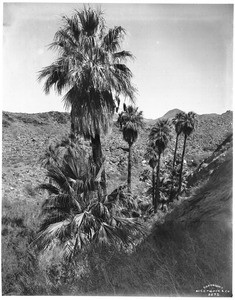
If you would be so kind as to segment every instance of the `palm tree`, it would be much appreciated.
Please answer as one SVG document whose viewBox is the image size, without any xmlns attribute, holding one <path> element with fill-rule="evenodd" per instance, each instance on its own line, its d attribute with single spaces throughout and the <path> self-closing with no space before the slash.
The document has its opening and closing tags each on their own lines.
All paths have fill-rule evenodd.
<svg viewBox="0 0 235 300">
<path fill-rule="evenodd" d="M 156 179 L 156 192 L 154 204 L 154 209 L 155 213 L 157 211 L 157 207 L 160 199 L 159 180 L 160 166 L 161 160 L 161 156 L 166 148 L 170 138 L 170 123 L 168 120 L 162 119 L 157 122 L 151 129 L 149 136 L 150 144 L 151 142 L 154 146 L 158 155 L 158 161 Z"/>
<path fill-rule="evenodd" d="M 172 180 L 171 187 L 169 195 L 169 202 L 171 202 L 174 196 L 174 192 L 173 191 L 175 183 L 175 179 L 177 172 L 175 169 L 176 155 L 177 157 L 178 141 L 179 137 L 183 130 L 183 121 L 185 117 L 186 113 L 184 112 L 179 112 L 181 113 L 177 113 L 175 117 L 173 119 L 173 123 L 175 127 L 176 136 L 176 140 L 174 154 L 172 172 Z"/>
<path fill-rule="evenodd" d="M 143 113 L 142 111 L 138 111 L 138 107 L 134 108 L 134 107 L 130 105 L 128 106 L 127 106 L 125 111 L 124 111 L 119 115 L 118 122 L 120 125 L 123 135 L 123 139 L 127 142 L 129 147 L 128 156 L 128 177 L 127 181 L 128 187 L 129 192 L 131 192 L 131 169 L 132 167 L 131 162 L 132 150 L 132 146 L 136 141 L 138 137 L 138 135 L 139 129 L 143 127 Z"/>
<path fill-rule="evenodd" d="M 182 132 L 184 135 L 184 139 L 183 150 L 181 160 L 181 164 L 179 178 L 179 183 L 178 194 L 179 194 L 181 190 L 182 180 L 183 165 L 187 139 L 193 131 L 195 127 L 196 122 L 195 117 L 195 113 L 193 112 L 189 112 L 189 113 L 184 115 L 182 118 Z"/>
<path fill-rule="evenodd" d="M 184 112 L 180 112 L 179 114 L 178 112 L 173 120 L 173 124 L 175 125 L 176 139 L 176 141 L 174 153 L 173 164 L 173 170 L 175 165 L 176 156 L 178 145 L 178 139 L 183 130 L 183 120 L 185 116 L 185 113 Z"/>
<path fill-rule="evenodd" d="M 45 78 L 44 90 L 47 95 L 53 87 L 60 95 L 65 93 L 63 98 L 66 109 L 70 109 L 71 121 L 71 129 L 72 133 L 78 133 L 91 140 L 93 159 L 97 167 L 97 174 L 104 163 L 102 151 L 100 136 L 102 132 L 107 133 L 116 107 L 120 102 L 120 96 L 126 97 L 134 102 L 134 94 L 136 90 L 131 83 L 132 73 L 125 63 L 128 58 L 133 58 L 132 54 L 128 51 L 121 50 L 121 43 L 126 31 L 121 26 L 117 26 L 112 29 L 106 30 L 105 21 L 100 11 L 96 11 L 90 7 L 76 12 L 71 18 L 63 16 L 64 25 L 56 33 L 50 48 L 57 51 L 58 57 L 56 61 L 49 66 L 41 70 L 39 76 L 39 80 Z M 102 182 L 103 190 L 106 191 L 105 171 L 103 167 L 102 178 Z"/>
<path fill-rule="evenodd" d="M 32 245 L 38 248 L 38 250 L 43 251 L 50 247 L 56 246 L 61 248 L 65 258 L 71 259 L 82 249 L 87 245 L 93 243 L 119 243 L 129 244 L 132 240 L 133 234 L 143 232 L 141 224 L 135 219 L 129 218 L 125 218 L 121 215 L 114 212 L 113 207 L 115 204 L 106 197 L 102 203 L 95 195 L 89 192 L 94 190 L 95 182 L 95 175 L 93 165 L 86 162 L 87 160 L 82 153 L 76 152 L 74 149 L 68 148 L 68 155 L 65 156 L 61 165 L 51 165 L 48 169 L 47 176 L 52 179 L 53 184 L 41 184 L 40 188 L 50 192 L 47 197 L 42 206 L 42 212 L 43 218 L 39 232 Z"/>
<path fill-rule="evenodd" d="M 145 158 L 149 160 L 149 164 L 152 169 L 152 204 L 154 207 L 155 199 L 155 169 L 157 165 L 158 159 L 156 150 L 153 143 L 149 145 L 148 146 L 145 154 Z"/>
</svg>

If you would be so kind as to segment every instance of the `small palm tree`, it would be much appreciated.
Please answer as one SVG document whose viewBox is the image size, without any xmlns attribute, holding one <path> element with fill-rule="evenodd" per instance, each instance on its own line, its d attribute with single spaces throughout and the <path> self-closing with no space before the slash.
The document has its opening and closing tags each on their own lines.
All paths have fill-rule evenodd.
<svg viewBox="0 0 235 300">
<path fill-rule="evenodd" d="M 110 202 L 107 196 L 103 202 L 90 191 L 95 191 L 95 183 L 96 179 L 93 165 L 89 163 L 83 153 L 79 153 L 69 147 L 68 152 L 60 166 L 51 165 L 48 169 L 47 176 L 52 179 L 53 184 L 42 184 L 40 188 L 50 192 L 47 197 L 42 206 L 42 213 L 43 218 L 39 232 L 32 245 L 43 251 L 51 247 L 56 246 L 61 248 L 66 259 L 71 259 L 88 244 L 97 243 L 111 243 L 118 244 L 123 243 L 127 245 L 132 241 L 133 233 L 142 232 L 142 226 L 136 219 L 128 218 L 123 218 L 120 214 L 116 214 L 113 208 L 115 203 Z"/>
<path fill-rule="evenodd" d="M 154 211 L 156 212 L 160 198 L 159 181 L 159 174 L 160 170 L 161 156 L 166 148 L 170 138 L 170 133 L 171 127 L 170 129 L 171 124 L 168 120 L 162 119 L 164 120 L 159 120 L 151 129 L 149 136 L 150 143 L 154 145 L 155 150 L 158 154 L 158 161 L 156 179 L 156 192 L 154 204 Z"/>
<path fill-rule="evenodd" d="M 104 160 L 102 152 L 101 141 L 100 137 L 102 132 L 107 133 L 116 108 L 120 102 L 119 96 L 123 96 L 128 98 L 133 102 L 135 89 L 131 83 L 132 75 L 131 70 L 124 64 L 128 58 L 133 58 L 132 54 L 128 51 L 121 50 L 121 43 L 125 34 L 125 30 L 121 26 L 117 26 L 112 29 L 107 30 L 102 13 L 89 7 L 75 13 L 71 18 L 63 16 L 63 25 L 56 33 L 53 42 L 49 48 L 57 51 L 58 57 L 55 62 L 41 70 L 39 76 L 39 80 L 45 79 L 44 90 L 47 95 L 53 87 L 60 94 L 64 94 L 63 100 L 66 108 L 70 109 L 71 121 L 71 132 L 81 134 L 86 138 L 91 140 L 93 159 L 97 167 L 97 173 L 102 168 Z M 105 171 L 103 167 L 101 184 L 105 195 L 106 187 Z"/>
<path fill-rule="evenodd" d="M 118 122 L 122 131 L 123 135 L 123 139 L 127 142 L 129 147 L 128 162 L 128 181 L 127 179 L 128 189 L 130 193 L 131 191 L 131 169 L 132 167 L 131 162 L 132 146 L 136 141 L 138 137 L 138 133 L 141 127 L 142 129 L 143 125 L 143 113 L 142 111 L 138 111 L 138 107 L 134 108 L 134 107 L 130 105 L 125 108 L 127 109 L 120 114 L 119 115 Z"/>
<path fill-rule="evenodd" d="M 148 159 L 150 167 L 152 168 L 152 204 L 154 207 L 155 199 L 155 170 L 157 165 L 158 159 L 158 155 L 153 143 L 149 145 L 148 146 L 145 154 L 145 158 Z"/>
<path fill-rule="evenodd" d="M 184 114 L 182 117 L 182 132 L 184 135 L 184 139 L 183 150 L 181 160 L 181 164 L 179 178 L 179 183 L 178 194 L 179 194 L 181 190 L 182 180 L 183 165 L 187 139 L 193 131 L 195 127 L 196 121 L 195 116 L 196 116 L 194 112 L 189 112 L 188 114 Z"/>
</svg>

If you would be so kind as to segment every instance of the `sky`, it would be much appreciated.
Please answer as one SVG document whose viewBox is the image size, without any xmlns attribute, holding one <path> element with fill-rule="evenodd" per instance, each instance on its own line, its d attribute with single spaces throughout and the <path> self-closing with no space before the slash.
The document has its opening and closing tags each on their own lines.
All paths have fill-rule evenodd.
<svg viewBox="0 0 235 300">
<path fill-rule="evenodd" d="M 133 4 L 121 3 L 105 3 L 101 4 L 91 3 L 91 7 L 101 7 L 108 27 L 120 25 L 126 29 L 127 34 L 123 44 L 123 49 L 131 51 L 135 58 L 134 62 L 129 62 L 128 66 L 133 74 L 133 83 L 137 87 L 136 104 L 144 113 L 144 117 L 154 119 L 160 117 L 170 110 L 176 108 L 186 111 L 193 111 L 199 114 L 208 113 L 222 113 L 228 110 L 232 110 L 232 96 L 233 80 L 232 75 L 233 63 L 232 59 L 233 49 L 233 4 L 152 4 L 137 3 Z M 2 109 L 6 111 L 31 113 L 51 111 L 65 111 L 62 100 L 62 96 L 58 96 L 53 89 L 48 96 L 43 93 L 43 82 L 37 82 L 38 73 L 41 69 L 51 64 L 56 58 L 56 53 L 48 49 L 48 45 L 52 42 L 55 33 L 61 25 L 61 17 L 64 15 L 71 16 L 75 9 L 83 8 L 84 4 L 68 3 L 12 3 L 8 2 L 3 5 L 3 94 Z"/>
</svg>

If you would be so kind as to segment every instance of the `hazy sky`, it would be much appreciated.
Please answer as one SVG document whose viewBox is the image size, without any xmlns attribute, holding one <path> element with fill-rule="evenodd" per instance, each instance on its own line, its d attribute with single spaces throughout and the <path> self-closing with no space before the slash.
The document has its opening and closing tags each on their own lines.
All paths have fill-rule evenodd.
<svg viewBox="0 0 235 300">
<path fill-rule="evenodd" d="M 144 111 L 145 118 L 153 118 L 160 117 L 170 109 L 177 108 L 187 111 L 192 110 L 199 114 L 212 112 L 221 113 L 232 108 L 232 67 L 233 5 L 212 4 L 208 5 L 202 4 L 122 4 L 91 4 L 92 7 L 102 7 L 108 28 L 119 24 L 126 29 L 127 33 L 123 48 L 132 52 L 135 57 L 135 61 L 128 64 L 134 75 L 133 81 L 138 89 L 137 106 Z M 65 14 L 70 16 L 74 9 L 82 8 L 84 4 L 52 3 L 5 3 L 3 11 L 4 22 L 3 33 L 3 110 L 17 112 L 41 112 L 53 110 L 64 111 L 62 97 L 56 95 L 53 90 L 47 97 L 43 92 L 43 82 L 37 82 L 38 71 L 52 63 L 57 55 L 46 47 L 51 43 L 55 33 L 61 25 L 61 16 Z"/>
</svg>

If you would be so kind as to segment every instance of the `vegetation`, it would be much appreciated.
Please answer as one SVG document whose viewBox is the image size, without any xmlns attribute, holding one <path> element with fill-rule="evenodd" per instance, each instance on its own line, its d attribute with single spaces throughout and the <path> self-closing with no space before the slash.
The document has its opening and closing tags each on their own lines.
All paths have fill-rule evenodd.
<svg viewBox="0 0 235 300">
<path fill-rule="evenodd" d="M 70 260 L 78 254 L 81 249 L 89 243 L 106 243 L 108 244 L 120 242 L 127 246 L 131 241 L 131 231 L 136 232 L 141 229 L 141 224 L 136 220 L 124 217 L 119 210 L 114 201 L 107 197 L 104 201 L 100 201 L 100 195 L 95 193 L 95 187 L 97 183 L 95 168 L 92 164 L 92 160 L 87 156 L 86 149 L 68 146 L 61 160 L 54 163 L 47 167 L 48 172 L 47 177 L 51 179 L 52 184 L 41 184 L 40 188 L 49 192 L 49 196 L 44 202 L 42 206 L 42 212 L 43 220 L 41 224 L 39 233 L 33 244 L 35 244 L 39 249 L 44 250 L 52 246 L 59 246 L 62 250 L 65 258 Z"/>
<path fill-rule="evenodd" d="M 212 214 L 225 205 L 216 206 L 216 199 L 229 199 L 229 185 L 225 176 L 231 177 L 226 166 L 216 171 L 213 178 L 219 181 L 221 173 L 224 182 L 211 181 L 204 191 L 200 189 L 195 194 L 190 201 L 186 200 L 179 205 L 181 196 L 178 201 L 174 200 L 171 204 L 167 203 L 169 210 L 178 211 L 183 204 L 188 206 L 184 215 L 188 223 L 183 226 L 185 221 L 181 221 L 182 217 L 174 214 L 169 222 L 167 215 L 158 209 L 156 214 L 151 213 L 151 198 L 145 193 L 148 186 L 148 180 L 143 184 L 144 188 L 136 193 L 136 186 L 141 184 L 133 175 L 133 194 L 131 198 L 125 196 L 125 188 L 119 187 L 108 195 L 106 202 L 99 201 L 98 189 L 90 187 L 87 191 L 87 196 L 83 199 L 97 207 L 108 209 L 112 219 L 120 218 L 130 225 L 128 232 L 120 234 L 128 239 L 127 243 L 114 235 L 114 239 L 109 235 L 98 235 L 101 229 L 102 217 L 95 218 L 98 239 L 87 237 L 84 228 L 88 221 L 85 217 L 81 223 L 79 233 L 84 233 L 86 243 L 74 248 L 64 247 L 77 236 L 74 218 L 79 214 L 77 208 L 72 206 L 71 213 L 68 218 L 71 223 L 72 230 L 66 231 L 70 225 L 64 227 L 64 231 L 59 227 L 57 233 L 52 229 L 56 227 L 52 219 L 53 212 L 58 217 L 57 209 L 62 208 L 63 220 L 66 220 L 64 207 L 59 207 L 60 202 L 56 202 L 57 195 L 53 189 L 49 195 L 48 183 L 50 168 L 60 170 L 66 177 L 71 187 L 71 191 L 85 188 L 81 174 L 92 169 L 92 152 L 88 143 L 77 137 L 71 136 L 60 141 L 56 140 L 45 152 L 44 159 L 47 177 L 43 189 L 47 193 L 35 190 L 34 194 L 27 191 L 25 198 L 29 200 L 25 203 L 17 201 L 9 208 L 9 200 L 3 202 L 3 289 L 3 294 L 32 295 L 139 295 L 184 295 L 195 294 L 194 287 L 203 285 L 212 281 L 220 282 L 229 290 L 231 257 L 228 247 L 231 236 L 225 224 L 219 224 L 208 217 L 208 224 L 205 219 L 199 228 L 200 212 L 205 212 L 206 217 L 211 208 Z M 169 195 L 174 147 L 170 148 L 170 141 L 161 160 L 159 175 L 160 203 Z M 199 178 L 208 179 L 208 173 L 217 168 L 223 161 L 222 150 L 227 152 L 230 147 L 226 144 L 218 148 L 220 152 L 213 154 L 210 160 L 212 166 L 217 163 L 212 169 L 200 171 Z M 78 157 L 77 161 L 78 171 L 75 185 L 72 174 L 68 173 L 66 165 L 72 156 Z M 173 185 L 178 184 L 179 172 L 181 165 L 181 141 L 180 138 L 175 166 L 177 173 Z M 77 203 L 84 207 L 84 215 L 92 215 L 94 211 L 83 203 L 81 189 L 77 196 Z M 51 185 L 59 190 L 62 197 L 66 194 L 66 185 L 61 187 L 52 177 Z M 183 168 L 182 187 L 187 183 L 187 166 Z M 146 227 L 147 237 L 141 234 L 143 223 Z M 41 224 L 35 212 L 41 210 Z M 36 203 L 38 198 L 43 204 L 42 210 Z M 224 190 L 219 192 L 215 189 L 220 186 L 224 186 Z M 43 221 L 50 223 L 43 230 Z M 156 150 L 152 155 L 154 159 L 158 158 Z M 195 218 L 187 217 L 191 210 Z M 201 206 L 197 215 L 196 210 L 199 202 Z M 115 131 L 115 139 L 120 135 L 119 131 Z M 192 147 L 188 147 L 186 154 L 191 152 Z M 132 147 L 135 155 L 136 143 Z M 53 235 L 47 233 L 51 227 Z M 49 151 L 52 159 L 47 160 Z M 191 196 L 194 190 L 190 188 L 189 192 Z M 94 232 L 94 228 L 89 224 L 89 228 Z M 32 166 L 30 175 L 35 172 Z M 33 147 L 34 153 L 37 149 L 37 145 Z M 76 155 L 67 155 L 70 151 Z M 194 187 L 198 181 L 194 179 Z M 46 211 L 49 205 L 51 210 Z M 136 231 L 136 226 L 141 229 Z M 109 224 L 109 218 L 105 223 Z M 227 219 L 222 216 L 221 220 Z M 44 174 L 40 179 L 42 182 Z M 231 141 L 231 137 L 226 143 Z"/>
<path fill-rule="evenodd" d="M 134 106 L 124 104 L 117 121 L 121 129 L 124 141 L 128 143 L 128 149 L 108 143 L 101 147 L 101 139 L 106 135 L 123 97 L 133 101 L 135 89 L 131 83 L 132 73 L 124 63 L 132 56 L 130 52 L 121 50 L 121 43 L 126 31 L 120 26 L 108 30 L 101 12 L 87 7 L 70 17 L 63 17 L 63 26 L 55 35 L 51 48 L 57 51 L 58 59 L 40 72 L 39 79 L 45 79 L 44 89 L 47 94 L 53 88 L 60 94 L 64 94 L 65 107 L 70 108 L 70 133 L 61 138 L 61 127 L 68 121 L 53 113 L 58 119 L 55 134 L 48 134 L 49 146 L 37 141 L 35 131 L 30 139 L 34 144 L 28 157 L 15 156 L 9 165 L 18 165 L 13 174 L 18 174 L 18 179 L 10 183 L 9 190 L 4 191 L 2 224 L 3 258 L 2 265 L 4 295 L 125 295 L 178 296 L 195 295 L 195 290 L 213 282 L 218 283 L 231 291 L 231 239 L 232 153 L 232 134 L 228 135 L 210 157 L 193 167 L 188 163 L 184 166 L 185 155 L 194 147 L 186 147 L 196 126 L 196 116 L 193 112 L 177 114 L 173 120 L 175 128 L 172 133 L 171 119 L 160 119 L 150 128 L 143 127 L 143 113 Z M 22 190 L 17 190 L 16 182 L 25 182 L 25 178 L 21 178 L 21 159 L 26 164 L 29 177 L 36 177 L 34 183 L 25 183 Z M 43 121 L 27 116 L 19 116 L 22 122 L 42 127 L 39 136 L 45 136 L 46 117 Z M 121 172 L 127 171 L 127 186 L 122 184 L 116 175 L 119 164 Z M 128 161 L 115 157 L 117 148 L 128 152 Z M 110 173 L 106 172 L 114 168 L 115 186 L 111 185 Z M 15 119 L 8 116 L 3 127 L 8 128 Z M 144 141 L 143 151 L 137 147 L 141 135 Z M 15 199 L 9 199 L 8 192 L 16 189 Z M 103 150 L 107 153 L 106 163 L 110 163 L 109 168 L 105 169 Z M 39 154 L 41 148 L 40 168 L 35 159 Z M 18 140 L 17 133 L 10 130 L 14 141 Z M 144 175 L 141 183 L 138 176 L 140 172 Z M 118 139 L 121 135 L 119 131 L 114 138 Z M 26 131 L 28 136 L 30 131 L 29 125 Z M 201 176 L 205 182 L 198 181 Z M 19 156 L 19 147 L 15 151 Z"/>
</svg>

